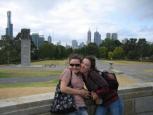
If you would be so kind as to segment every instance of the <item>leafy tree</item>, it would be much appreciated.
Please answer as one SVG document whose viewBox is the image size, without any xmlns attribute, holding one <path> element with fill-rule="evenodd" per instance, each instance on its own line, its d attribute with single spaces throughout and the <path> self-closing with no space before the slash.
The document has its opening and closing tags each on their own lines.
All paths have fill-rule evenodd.
<svg viewBox="0 0 153 115">
<path fill-rule="evenodd" d="M 113 58 L 113 52 L 108 52 L 108 59 L 112 60 Z"/>
<path fill-rule="evenodd" d="M 132 59 L 133 60 L 138 59 L 138 55 L 136 50 L 131 51 L 133 50 L 129 51 L 127 57 L 128 59 Z"/>
<path fill-rule="evenodd" d="M 69 48 L 64 49 L 66 50 L 66 57 L 68 57 L 72 52 L 73 54 L 73 49 L 71 47 Z"/>
<path fill-rule="evenodd" d="M 124 52 L 123 48 L 119 47 L 116 47 L 113 52 L 113 58 L 116 59 L 123 59 L 124 57 Z"/>
<path fill-rule="evenodd" d="M 132 59 L 136 59 L 137 55 L 133 54 L 136 52 L 136 48 L 137 42 L 136 44 L 137 39 L 133 38 L 129 39 L 131 40 L 127 40 L 127 41 L 124 45 L 123 43 L 123 48 L 127 58 Z M 134 56 L 134 57 L 133 58 L 133 56 Z M 135 56 L 136 56 L 136 57 L 135 58 Z"/>
<path fill-rule="evenodd" d="M 137 45 L 137 49 L 139 58 L 142 60 L 144 56 L 145 57 L 149 55 L 148 54 L 147 51 L 148 53 L 147 48 L 149 51 L 149 47 L 147 43 L 146 39 L 139 39 Z"/>
<path fill-rule="evenodd" d="M 108 38 L 106 38 L 101 44 L 101 45 L 99 46 L 108 48 L 108 51 L 112 51 L 116 48 L 114 47 L 117 47 L 121 46 L 121 44 L 119 40 L 115 40 Z"/>
<path fill-rule="evenodd" d="M 99 57 L 101 58 L 105 58 L 106 60 L 108 53 L 108 49 L 105 47 L 99 47 Z"/>
<path fill-rule="evenodd" d="M 6 64 L 7 62 L 7 64 L 19 62 L 20 58 L 20 41 L 18 40 L 12 40 L 9 36 L 5 36 L 1 41 L 0 46 L 0 53 L 1 51 L 0 62 L 2 64 Z"/>
<path fill-rule="evenodd" d="M 95 43 L 91 43 L 87 45 L 86 49 L 87 55 L 94 55 L 98 57 L 98 47 Z"/>
<path fill-rule="evenodd" d="M 52 59 L 54 56 L 55 51 L 56 52 L 54 48 L 54 45 L 53 44 L 45 43 L 40 47 L 39 52 L 39 57 L 42 59 Z"/>
</svg>

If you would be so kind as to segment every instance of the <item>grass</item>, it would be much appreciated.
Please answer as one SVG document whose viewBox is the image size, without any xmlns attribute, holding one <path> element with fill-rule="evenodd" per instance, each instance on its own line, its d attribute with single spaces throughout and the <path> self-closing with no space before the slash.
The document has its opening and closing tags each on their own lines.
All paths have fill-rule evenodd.
<svg viewBox="0 0 153 115">
<path fill-rule="evenodd" d="M 25 83 L 15 83 L 9 84 L 11 83 L 4 84 L 0 84 L 0 88 L 16 88 L 21 87 L 19 88 L 24 87 L 52 87 L 56 86 L 56 85 L 58 81 L 58 79 L 55 79 L 50 81 L 44 82 L 39 82 Z"/>
<path fill-rule="evenodd" d="M 136 64 L 144 64 L 145 63 L 150 64 L 150 62 L 144 62 L 136 61 L 132 61 L 118 60 L 102 60 L 103 63 L 110 63 L 110 62 L 115 64 L 122 65 Z"/>
<path fill-rule="evenodd" d="M 153 73 L 153 69 L 145 69 L 144 71 L 146 72 Z"/>
<path fill-rule="evenodd" d="M 63 71 L 54 70 L 50 70 L 36 69 L 27 69 L 21 68 L 23 69 L 0 69 L 0 78 L 5 78 L 20 77 L 43 77 L 47 76 L 56 75 L 57 76 L 58 75 Z"/>
<path fill-rule="evenodd" d="M 43 60 L 45 61 L 32 62 L 32 65 L 43 65 L 47 64 L 48 66 L 48 64 L 61 65 L 66 65 L 66 60 Z"/>
<path fill-rule="evenodd" d="M 0 88 L 18 88 L 22 87 L 20 88 L 25 87 L 55 87 L 58 81 L 58 79 L 55 79 L 50 81 L 44 82 L 39 82 L 25 83 L 15 83 L 9 84 L 11 83 L 5 84 L 7 83 L 3 84 L 0 84 Z M 123 75 L 117 75 L 117 76 L 120 86 L 125 86 L 133 84 L 137 82 L 136 80 L 128 78 L 127 76 L 122 74 Z"/>
</svg>

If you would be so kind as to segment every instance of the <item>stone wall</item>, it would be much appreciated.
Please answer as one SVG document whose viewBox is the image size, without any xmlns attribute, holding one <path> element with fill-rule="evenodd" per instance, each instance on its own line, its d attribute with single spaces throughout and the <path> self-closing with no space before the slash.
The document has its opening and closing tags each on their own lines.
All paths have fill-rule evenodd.
<svg viewBox="0 0 153 115">
<path fill-rule="evenodd" d="M 124 103 L 124 114 L 127 115 L 153 115 L 153 82 L 150 83 L 136 84 L 129 87 L 124 87 L 119 89 L 119 94 L 122 99 L 123 99 Z M 51 115 L 49 112 L 51 100 L 53 97 L 54 93 L 47 93 L 49 94 L 44 94 L 29 96 L 16 98 L 14 99 L 10 99 L 0 100 L 0 114 L 3 115 Z M 95 107 L 95 106 L 90 103 L 90 101 L 87 101 L 88 105 L 88 110 L 90 114 L 91 115 L 93 115 L 93 111 Z"/>
</svg>

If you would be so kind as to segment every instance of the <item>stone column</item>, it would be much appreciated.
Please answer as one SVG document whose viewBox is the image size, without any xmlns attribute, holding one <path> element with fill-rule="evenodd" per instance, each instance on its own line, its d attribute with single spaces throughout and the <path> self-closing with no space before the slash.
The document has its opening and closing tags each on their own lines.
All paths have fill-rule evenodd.
<svg viewBox="0 0 153 115">
<path fill-rule="evenodd" d="M 30 33 L 30 29 L 22 29 L 21 32 L 21 65 L 24 66 L 30 66 L 31 62 L 31 46 Z"/>
</svg>

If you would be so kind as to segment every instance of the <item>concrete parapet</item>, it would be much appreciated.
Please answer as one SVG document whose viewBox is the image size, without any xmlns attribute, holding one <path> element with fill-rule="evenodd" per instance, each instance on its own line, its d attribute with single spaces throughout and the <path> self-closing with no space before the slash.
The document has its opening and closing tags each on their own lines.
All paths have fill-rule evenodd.
<svg viewBox="0 0 153 115">
<path fill-rule="evenodd" d="M 33 95 L 31 96 L 21 97 L 9 99 L 0 100 L 0 114 L 3 115 L 44 115 L 54 115 L 49 113 L 51 100 L 53 98 L 54 94 L 55 93 L 48 93 L 46 94 Z M 123 99 L 124 103 L 124 114 L 127 115 L 153 115 L 153 82 L 149 82 L 151 83 L 144 83 L 132 85 L 128 87 L 124 87 L 119 89 L 119 94 L 122 99 Z M 93 113 L 95 106 L 89 100 L 87 101 L 88 105 L 88 110 L 90 114 L 91 115 L 93 115 Z"/>
</svg>

